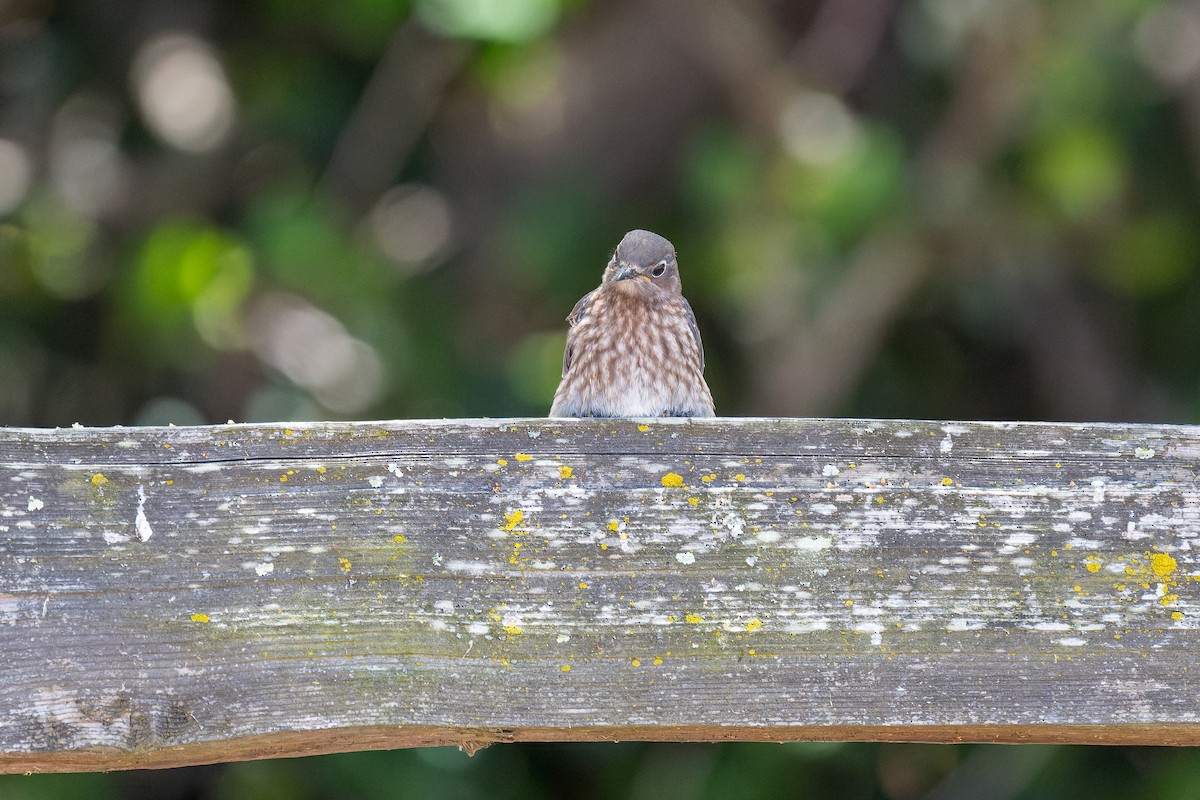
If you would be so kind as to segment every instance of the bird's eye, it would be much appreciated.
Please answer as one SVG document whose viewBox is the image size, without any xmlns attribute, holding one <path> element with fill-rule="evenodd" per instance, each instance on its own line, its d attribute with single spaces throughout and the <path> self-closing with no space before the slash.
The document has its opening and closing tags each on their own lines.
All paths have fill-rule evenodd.
<svg viewBox="0 0 1200 800">
<path fill-rule="evenodd" d="M 665 262 L 660 262 L 652 271 L 652 277 L 660 277 L 664 274 L 666 270 L 666 266 Z"/>
</svg>

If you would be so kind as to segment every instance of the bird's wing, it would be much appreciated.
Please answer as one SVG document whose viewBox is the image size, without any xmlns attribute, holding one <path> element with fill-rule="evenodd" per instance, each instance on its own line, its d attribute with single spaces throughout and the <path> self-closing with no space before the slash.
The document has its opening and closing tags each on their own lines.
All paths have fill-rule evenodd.
<svg viewBox="0 0 1200 800">
<path fill-rule="evenodd" d="M 694 312 L 686 299 L 681 296 L 680 298 L 687 313 L 688 323 L 699 353 L 699 360 L 701 372 L 703 372 L 704 366 L 704 350 L 699 330 Z"/>
<path fill-rule="evenodd" d="M 572 362 L 573 329 L 585 315 L 595 289 L 582 297 L 575 305 L 566 319 L 569 327 L 566 345 L 563 358 L 562 378 L 566 376 Z"/>
</svg>

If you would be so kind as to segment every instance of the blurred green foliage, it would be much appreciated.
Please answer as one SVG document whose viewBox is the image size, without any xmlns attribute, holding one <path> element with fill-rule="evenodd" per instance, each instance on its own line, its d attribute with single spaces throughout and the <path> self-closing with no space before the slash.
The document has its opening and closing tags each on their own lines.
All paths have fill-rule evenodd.
<svg viewBox="0 0 1200 800">
<path fill-rule="evenodd" d="M 686 291 L 701 323 L 719 413 L 1195 422 L 1200 415 L 1200 207 L 1200 9 L 1184 0 L 915 0 L 909 3 L 747 2 L 616 4 L 559 0 L 273 0 L 124 3 L 27 1 L 0 5 L 0 425 L 53 425 L 332 418 L 544 415 L 559 375 L 566 312 L 598 281 L 609 250 L 630 227 L 652 228 L 676 242 Z M 132 775 L 4 777 L 0 798 L 456 796 L 571 797 L 727 796 L 974 797 L 1124 797 L 1193 798 L 1200 792 L 1200 759 L 1190 750 L 800 745 L 494 747 L 471 759 L 449 750 L 345 755 Z"/>
</svg>

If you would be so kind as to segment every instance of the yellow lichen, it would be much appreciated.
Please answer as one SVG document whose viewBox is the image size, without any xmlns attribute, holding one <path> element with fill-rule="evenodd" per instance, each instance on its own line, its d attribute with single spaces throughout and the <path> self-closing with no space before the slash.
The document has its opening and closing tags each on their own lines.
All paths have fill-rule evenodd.
<svg viewBox="0 0 1200 800">
<path fill-rule="evenodd" d="M 1097 560 L 1090 560 L 1086 562 L 1085 567 L 1090 573 L 1097 573 L 1101 568 L 1101 563 Z"/>
<path fill-rule="evenodd" d="M 573 475 L 573 468 L 569 466 L 560 466 L 559 468 L 560 478 L 565 479 L 570 479 Z"/>
<path fill-rule="evenodd" d="M 733 476 L 735 481 L 743 482 L 746 480 L 746 476 L 742 473 L 738 473 Z"/>
<path fill-rule="evenodd" d="M 344 557 L 339 557 L 338 562 L 340 571 L 346 573 L 350 572 L 351 568 L 351 564 L 350 560 Z"/>
<path fill-rule="evenodd" d="M 1177 562 L 1173 557 L 1165 553 L 1156 553 L 1151 556 L 1151 566 L 1154 573 L 1160 577 L 1166 577 L 1171 575 L 1177 568 Z"/>
<path fill-rule="evenodd" d="M 631 660 L 631 665 L 634 667 L 640 667 L 641 663 L 639 659 L 635 658 Z"/>
<path fill-rule="evenodd" d="M 669 472 L 662 476 L 661 481 L 662 486 L 670 488 L 675 488 L 682 487 L 684 483 L 682 476 L 673 472 Z"/>
<path fill-rule="evenodd" d="M 108 483 L 109 481 L 106 476 L 98 472 L 91 477 L 91 481 L 93 485 L 99 486 Z"/>
<path fill-rule="evenodd" d="M 578 584 L 578 588 L 582 590 L 588 588 L 588 584 L 586 582 L 580 581 Z"/>
<path fill-rule="evenodd" d="M 519 462 L 525 462 L 530 460 L 533 458 L 531 455 L 524 453 L 515 453 L 515 459 Z"/>
<path fill-rule="evenodd" d="M 645 424 L 639 424 L 637 427 L 638 431 L 643 432 L 645 432 L 649 430 L 649 425 Z"/>
<path fill-rule="evenodd" d="M 400 543 L 407 541 L 407 537 L 403 535 L 398 534 L 393 537 L 395 542 Z"/>
<path fill-rule="evenodd" d="M 614 519 L 610 521 L 607 525 L 607 529 L 610 531 L 617 531 L 619 528 L 619 521 Z"/>
<path fill-rule="evenodd" d="M 656 666 L 662 665 L 663 661 L 662 657 L 657 656 L 653 659 L 652 663 Z"/>
<path fill-rule="evenodd" d="M 196 613 L 191 615 L 191 621 L 198 623 L 206 623 L 210 622 L 210 617 L 203 613 Z"/>
<path fill-rule="evenodd" d="M 685 621 L 690 624 L 696 624 L 700 623 L 703 619 L 701 615 L 693 613 L 691 613 L 684 616 Z"/>
<path fill-rule="evenodd" d="M 757 618 L 754 618 L 747 623 L 746 627 L 748 632 L 752 632 L 757 630 L 763 627 L 763 622 Z"/>
<path fill-rule="evenodd" d="M 700 497 L 692 496 L 687 498 L 688 503 L 696 507 L 700 501 Z"/>
<path fill-rule="evenodd" d="M 524 520 L 524 513 L 521 509 L 505 512 L 506 523 L 500 527 L 505 531 L 512 531 Z"/>
<path fill-rule="evenodd" d="M 708 483 L 712 481 L 716 478 L 716 474 L 709 474 L 701 477 L 701 481 L 704 483 Z"/>
<path fill-rule="evenodd" d="M 944 486 L 949 486 L 953 485 L 953 479 L 949 477 L 943 477 L 941 480 L 941 484 Z"/>
<path fill-rule="evenodd" d="M 1176 611 L 1171 614 L 1171 618 L 1176 621 L 1180 621 L 1184 618 L 1184 614 L 1180 611 Z"/>
<path fill-rule="evenodd" d="M 502 626 L 502 630 L 506 633 L 510 635 L 515 635 L 519 634 L 523 632 L 523 628 L 520 627 L 520 626 L 513 624 Z"/>
<path fill-rule="evenodd" d="M 569 664 L 565 664 L 560 667 L 560 670 L 565 673 L 566 673 L 571 671 L 571 667 Z"/>
<path fill-rule="evenodd" d="M 508 460 L 503 458 L 499 458 L 496 463 L 501 466 L 505 466 L 508 464 Z"/>
</svg>

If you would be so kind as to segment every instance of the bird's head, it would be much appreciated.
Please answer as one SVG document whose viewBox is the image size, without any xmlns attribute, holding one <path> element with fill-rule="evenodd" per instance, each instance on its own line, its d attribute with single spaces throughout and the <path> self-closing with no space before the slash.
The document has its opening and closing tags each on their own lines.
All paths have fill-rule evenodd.
<svg viewBox="0 0 1200 800">
<path fill-rule="evenodd" d="M 647 291 L 653 288 L 677 294 L 682 292 L 674 246 L 664 237 L 645 230 L 632 230 L 625 235 L 615 250 L 603 276 L 603 284 L 608 285 L 616 284 L 619 288 L 636 292 Z"/>
</svg>

